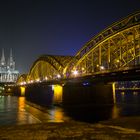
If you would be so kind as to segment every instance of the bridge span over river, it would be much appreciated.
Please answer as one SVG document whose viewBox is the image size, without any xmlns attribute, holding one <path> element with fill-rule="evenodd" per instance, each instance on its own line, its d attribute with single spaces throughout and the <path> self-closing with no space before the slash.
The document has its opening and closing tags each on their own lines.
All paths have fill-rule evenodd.
<svg viewBox="0 0 140 140">
<path fill-rule="evenodd" d="M 27 100 L 37 103 L 42 104 L 58 103 L 69 104 L 88 104 L 92 103 L 99 104 L 105 103 L 110 104 L 114 102 L 113 94 L 114 88 L 114 82 L 118 81 L 133 80 L 140 80 L 140 11 L 128 16 L 117 22 L 116 22 L 92 38 L 79 50 L 75 56 L 69 56 L 49 55 L 45 54 L 40 56 L 33 64 L 28 74 L 24 74 L 19 77 L 16 84 L 20 91 L 25 93 Z"/>
</svg>

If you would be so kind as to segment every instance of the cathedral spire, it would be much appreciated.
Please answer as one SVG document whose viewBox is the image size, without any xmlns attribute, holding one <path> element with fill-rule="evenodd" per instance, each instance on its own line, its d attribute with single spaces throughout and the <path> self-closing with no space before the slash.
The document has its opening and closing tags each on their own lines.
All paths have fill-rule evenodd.
<svg viewBox="0 0 140 140">
<path fill-rule="evenodd" d="M 5 65 L 6 64 L 4 52 L 4 49 L 2 49 L 2 53 L 1 60 L 1 65 Z"/>
<path fill-rule="evenodd" d="M 15 63 L 13 59 L 12 49 L 10 49 L 10 53 L 9 64 L 9 69 L 11 70 L 15 70 Z"/>
<path fill-rule="evenodd" d="M 13 61 L 12 49 L 10 49 L 10 62 L 14 62 Z"/>
</svg>

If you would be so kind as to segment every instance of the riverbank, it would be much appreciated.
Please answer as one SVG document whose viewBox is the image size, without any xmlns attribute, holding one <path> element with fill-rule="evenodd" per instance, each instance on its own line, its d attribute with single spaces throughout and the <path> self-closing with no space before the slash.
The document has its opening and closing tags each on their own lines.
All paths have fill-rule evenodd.
<svg viewBox="0 0 140 140">
<path fill-rule="evenodd" d="M 0 126 L 0 139 L 5 140 L 63 140 L 67 139 L 72 140 L 72 139 L 77 140 L 91 140 L 89 139 L 98 140 L 140 140 L 140 117 L 122 117 L 124 118 L 120 118 L 101 122 L 94 124 L 80 122 L 70 121 L 72 122 L 52 123 L 44 123 L 27 125 L 23 125 L 5 126 Z"/>
</svg>

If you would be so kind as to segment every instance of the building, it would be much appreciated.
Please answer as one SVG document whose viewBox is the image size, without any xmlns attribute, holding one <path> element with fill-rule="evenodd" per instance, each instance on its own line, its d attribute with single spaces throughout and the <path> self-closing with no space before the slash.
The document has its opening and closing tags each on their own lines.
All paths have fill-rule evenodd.
<svg viewBox="0 0 140 140">
<path fill-rule="evenodd" d="M 19 71 L 15 70 L 15 62 L 13 58 L 12 51 L 12 49 L 10 49 L 10 55 L 8 59 L 7 60 L 6 62 L 4 51 L 4 49 L 2 49 L 2 53 L 0 63 L 0 82 L 3 83 L 16 82 L 17 79 L 19 74 Z"/>
</svg>

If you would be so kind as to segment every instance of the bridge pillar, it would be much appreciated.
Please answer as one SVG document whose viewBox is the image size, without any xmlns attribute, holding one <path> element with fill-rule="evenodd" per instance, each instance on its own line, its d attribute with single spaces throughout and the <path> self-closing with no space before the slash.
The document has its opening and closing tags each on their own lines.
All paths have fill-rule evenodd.
<svg viewBox="0 0 140 140">
<path fill-rule="evenodd" d="M 44 106 L 51 106 L 53 103 L 53 92 L 52 87 L 51 85 L 43 84 L 44 85 L 40 84 L 31 84 L 30 86 L 29 84 L 26 88 L 25 95 L 27 101 L 32 102 L 39 105 Z"/>
<path fill-rule="evenodd" d="M 64 107 L 66 105 L 70 106 L 68 105 L 106 105 L 113 104 L 114 102 L 113 92 L 113 88 L 112 84 L 98 84 L 88 85 L 84 85 L 76 84 L 78 85 L 72 84 L 68 84 L 63 87 L 63 103 Z"/>
<path fill-rule="evenodd" d="M 44 106 L 60 105 L 61 103 L 63 106 L 86 105 L 109 105 L 114 103 L 114 97 L 115 97 L 113 93 L 115 84 L 112 87 L 112 84 L 100 84 L 84 85 L 77 83 L 68 83 L 63 86 L 59 85 L 55 84 L 57 85 L 38 84 L 34 84 L 26 86 L 26 89 L 21 88 L 21 91 L 25 92 L 25 96 L 27 101 L 32 102 L 39 105 Z"/>
</svg>

